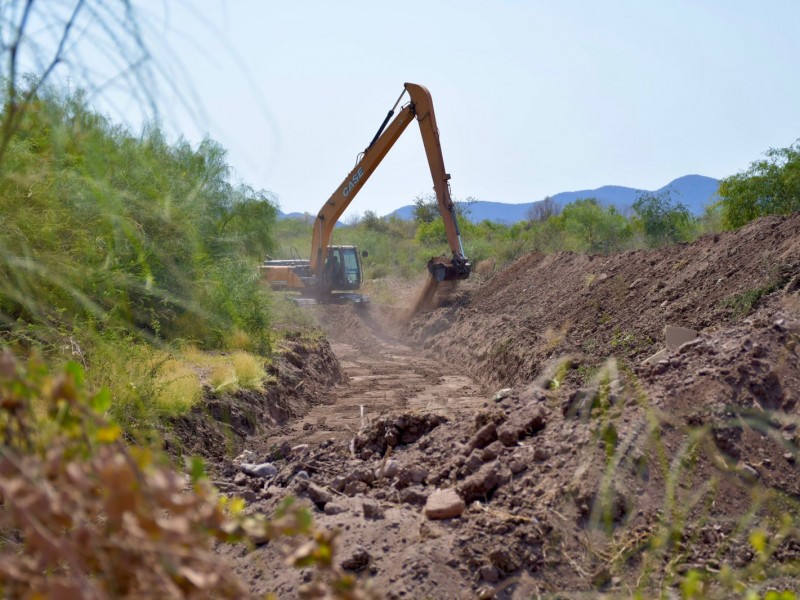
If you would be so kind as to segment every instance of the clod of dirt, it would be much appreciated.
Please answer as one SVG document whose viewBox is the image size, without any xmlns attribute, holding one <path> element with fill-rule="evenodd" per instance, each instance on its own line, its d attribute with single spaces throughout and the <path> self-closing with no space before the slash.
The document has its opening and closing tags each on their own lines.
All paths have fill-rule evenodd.
<svg viewBox="0 0 800 600">
<path fill-rule="evenodd" d="M 462 514 L 465 508 L 465 503 L 455 490 L 451 489 L 445 489 L 443 490 L 438 490 L 428 497 L 423 511 L 425 515 L 432 520 L 448 519 L 458 517 Z"/>
<path fill-rule="evenodd" d="M 510 479 L 511 474 L 496 462 L 485 465 L 476 473 L 466 478 L 458 487 L 459 494 L 463 499 L 467 503 L 477 500 L 486 500 L 495 489 Z"/>
<path fill-rule="evenodd" d="M 536 400 L 511 413 L 507 421 L 500 426 L 497 433 L 499 440 L 506 446 L 514 446 L 520 440 L 529 436 L 534 435 L 545 427 L 546 423 L 546 410 Z"/>
<path fill-rule="evenodd" d="M 380 455 L 384 455 L 388 447 L 394 447 L 415 442 L 435 428 L 448 420 L 445 416 L 437 414 L 405 414 L 394 417 L 381 418 L 377 423 L 357 435 L 354 440 L 354 450 L 356 454 L 362 455 L 368 452 Z"/>
</svg>

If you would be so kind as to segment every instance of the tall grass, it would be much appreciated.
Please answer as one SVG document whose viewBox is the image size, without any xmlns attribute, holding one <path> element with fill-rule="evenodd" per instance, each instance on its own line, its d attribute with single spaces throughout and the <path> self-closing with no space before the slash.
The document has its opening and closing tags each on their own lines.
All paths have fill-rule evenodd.
<svg viewBox="0 0 800 600">
<path fill-rule="evenodd" d="M 149 402 L 158 414 L 180 413 L 197 400 L 198 384 L 174 368 L 165 368 L 177 343 L 189 342 L 209 351 L 233 349 L 267 355 L 271 347 L 270 298 L 258 279 L 256 266 L 273 247 L 271 232 L 277 212 L 269 194 L 231 183 L 223 148 L 208 139 L 195 148 L 181 140 L 171 144 L 155 124 L 138 136 L 90 109 L 81 94 L 62 95 L 47 89 L 32 100 L 7 148 L 0 179 L 0 342 L 25 353 L 35 349 L 56 360 L 65 357 L 79 359 L 88 369 L 89 379 L 139 382 L 128 388 L 117 386 L 119 407 L 134 422 L 140 417 L 138 408 Z M 159 406 L 165 393 L 171 399 Z"/>
</svg>

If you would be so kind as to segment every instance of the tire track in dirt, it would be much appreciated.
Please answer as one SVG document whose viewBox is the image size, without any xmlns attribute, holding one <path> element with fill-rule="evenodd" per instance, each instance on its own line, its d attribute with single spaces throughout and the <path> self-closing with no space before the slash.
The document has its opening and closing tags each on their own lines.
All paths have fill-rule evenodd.
<svg viewBox="0 0 800 600">
<path fill-rule="evenodd" d="M 443 414 L 450 417 L 461 415 L 478 409 L 486 401 L 486 389 L 467 375 L 456 371 L 447 362 L 401 342 L 392 334 L 393 325 L 377 307 L 357 308 L 351 305 L 328 304 L 308 307 L 331 340 L 333 349 L 347 378 L 345 383 L 335 387 L 327 401 L 313 407 L 304 417 L 285 426 L 270 436 L 270 442 L 280 444 L 286 441 L 293 445 L 302 443 L 315 444 L 332 438 L 338 440 L 350 438 L 381 416 L 391 412 L 408 411 Z"/>
</svg>

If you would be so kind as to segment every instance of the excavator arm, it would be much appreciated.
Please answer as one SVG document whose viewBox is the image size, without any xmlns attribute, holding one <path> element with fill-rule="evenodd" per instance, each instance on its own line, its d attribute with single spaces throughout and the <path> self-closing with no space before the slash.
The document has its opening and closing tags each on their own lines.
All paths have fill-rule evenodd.
<svg viewBox="0 0 800 600">
<path fill-rule="evenodd" d="M 406 82 L 404 91 L 355 166 L 319 212 L 314 224 L 310 265 L 313 272 L 317 273 L 324 262 L 333 229 L 337 221 L 413 119 L 418 121 L 439 207 L 452 255 L 450 262 L 432 258 L 427 267 L 434 278 L 440 281 L 447 279 L 463 279 L 469 276 L 471 266 L 464 253 L 449 184 L 450 175 L 446 173 L 430 92 L 423 86 Z M 411 101 L 402 108 L 395 118 L 389 123 L 403 96 L 407 91 Z"/>
</svg>

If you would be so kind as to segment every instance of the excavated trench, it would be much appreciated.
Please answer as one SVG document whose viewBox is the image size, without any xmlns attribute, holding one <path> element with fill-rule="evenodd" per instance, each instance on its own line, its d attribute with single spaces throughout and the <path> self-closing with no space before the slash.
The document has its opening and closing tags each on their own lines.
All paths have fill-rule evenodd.
<svg viewBox="0 0 800 600">
<path fill-rule="evenodd" d="M 336 564 L 365 578 L 385 598 L 484 598 L 632 596 L 653 597 L 678 592 L 691 573 L 703 574 L 706 598 L 732 597 L 718 573 L 723 566 L 761 596 L 768 589 L 800 589 L 800 402 L 800 215 L 759 220 L 739 231 L 701 238 L 693 244 L 607 256 L 528 254 L 482 283 L 472 281 L 453 292 L 444 304 L 403 326 L 392 323 L 391 313 L 376 306 L 362 312 L 351 306 L 314 307 L 345 376 L 302 416 L 249 441 L 275 458 L 278 474 L 267 481 L 240 477 L 232 492 L 249 495 L 249 510 L 270 514 L 290 494 L 309 507 L 319 528 L 340 530 Z M 295 597 L 312 574 L 284 567 L 283 548 L 271 543 L 252 552 L 231 549 L 228 554 L 255 594 L 274 592 L 280 597 Z M 688 326 L 701 334 L 652 365 L 641 361 L 662 347 L 665 324 Z M 434 519 L 422 509 L 441 490 L 461 500 L 447 507 L 450 518 Z M 757 556 L 751 543 L 753 531 L 770 539 L 769 556 Z"/>
</svg>

